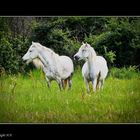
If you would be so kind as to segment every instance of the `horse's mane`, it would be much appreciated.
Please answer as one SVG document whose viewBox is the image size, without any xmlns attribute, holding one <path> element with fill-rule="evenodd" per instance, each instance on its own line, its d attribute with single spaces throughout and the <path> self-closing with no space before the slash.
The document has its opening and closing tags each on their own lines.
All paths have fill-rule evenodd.
<svg viewBox="0 0 140 140">
<path fill-rule="evenodd" d="M 93 56 L 96 57 L 97 56 L 96 52 L 93 47 L 92 48 L 90 44 L 89 47 L 90 45 L 90 50 Z"/>
<path fill-rule="evenodd" d="M 60 56 L 51 49 L 47 47 L 42 45 L 39 43 L 36 44 L 38 45 L 44 49 L 44 50 L 49 52 L 53 54 L 53 55 Z"/>
</svg>

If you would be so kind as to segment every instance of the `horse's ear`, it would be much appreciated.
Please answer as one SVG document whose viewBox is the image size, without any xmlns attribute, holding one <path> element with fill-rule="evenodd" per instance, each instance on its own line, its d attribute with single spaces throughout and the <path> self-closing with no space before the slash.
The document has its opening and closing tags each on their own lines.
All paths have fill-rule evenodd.
<svg viewBox="0 0 140 140">
<path fill-rule="evenodd" d="M 89 46 L 87 42 L 86 41 L 85 47 L 88 47 Z"/>
<path fill-rule="evenodd" d="M 33 40 L 32 43 L 33 44 L 34 44 Z"/>
<path fill-rule="evenodd" d="M 84 42 L 82 42 L 82 45 L 84 45 Z"/>
</svg>

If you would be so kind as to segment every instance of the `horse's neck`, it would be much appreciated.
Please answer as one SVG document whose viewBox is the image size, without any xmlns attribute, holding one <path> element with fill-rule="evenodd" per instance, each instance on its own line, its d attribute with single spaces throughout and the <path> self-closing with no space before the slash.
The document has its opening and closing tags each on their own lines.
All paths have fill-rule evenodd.
<svg viewBox="0 0 140 140">
<path fill-rule="evenodd" d="M 46 62 L 43 56 L 39 54 L 39 56 L 38 56 L 40 60 L 45 67 L 47 67 L 48 63 L 47 60 Z"/>
<path fill-rule="evenodd" d="M 97 57 L 96 52 L 93 50 L 91 50 L 91 53 L 88 59 L 88 64 L 89 70 L 92 70 L 94 67 L 95 62 Z"/>
<path fill-rule="evenodd" d="M 54 57 L 58 57 L 56 56 L 58 55 L 53 52 L 49 52 L 54 54 L 50 55 L 52 54 L 48 54 L 51 56 L 46 55 L 45 51 L 40 51 L 39 56 L 39 58 L 43 64 L 46 68 L 51 68 L 53 65 L 55 68 L 56 62 L 56 58 Z"/>
</svg>

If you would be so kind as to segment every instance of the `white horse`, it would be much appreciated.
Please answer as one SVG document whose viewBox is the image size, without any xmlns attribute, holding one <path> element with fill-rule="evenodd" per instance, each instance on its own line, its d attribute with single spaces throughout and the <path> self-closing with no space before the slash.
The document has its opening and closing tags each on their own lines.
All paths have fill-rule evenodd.
<svg viewBox="0 0 140 140">
<path fill-rule="evenodd" d="M 95 51 L 90 45 L 86 43 L 86 44 L 83 43 L 80 48 L 78 52 L 74 55 L 74 59 L 80 60 L 82 59 L 86 60 L 86 61 L 82 68 L 82 74 L 87 87 L 87 91 L 89 92 L 89 83 L 91 80 L 93 87 L 93 91 L 95 92 L 97 88 L 103 88 L 104 80 L 106 78 L 108 71 L 107 63 L 105 59 L 101 56 L 97 56 Z"/>
<path fill-rule="evenodd" d="M 40 44 L 41 43 L 32 42 L 32 44 L 25 55 L 22 57 L 23 61 L 26 61 L 27 64 L 33 61 L 36 63 L 34 60 L 37 58 L 41 61 L 41 65 L 45 74 L 46 79 L 48 84 L 48 87 L 50 87 L 50 84 L 52 80 L 56 80 L 59 85 L 60 89 L 65 88 L 67 81 L 69 85 L 69 89 L 70 87 L 71 89 L 72 83 L 71 79 L 74 71 L 74 68 L 72 60 L 67 56 L 60 56 L 50 49 Z"/>
</svg>

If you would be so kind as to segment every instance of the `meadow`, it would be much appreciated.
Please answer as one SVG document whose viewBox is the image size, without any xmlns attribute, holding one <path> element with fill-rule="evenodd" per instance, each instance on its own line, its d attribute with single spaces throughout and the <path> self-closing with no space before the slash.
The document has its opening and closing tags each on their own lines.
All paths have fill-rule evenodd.
<svg viewBox="0 0 140 140">
<path fill-rule="evenodd" d="M 0 81 L 0 123 L 135 123 L 140 122 L 140 74 L 132 69 L 119 69 L 113 68 L 109 74 L 105 82 L 104 89 L 95 93 L 91 91 L 90 96 L 86 91 L 85 85 L 81 74 L 81 70 L 76 70 L 73 76 L 73 82 L 72 89 L 68 90 L 60 91 L 58 86 L 55 81 L 52 82 L 50 90 L 47 86 L 44 76 L 42 72 L 38 70 L 34 70 L 24 75 L 19 73 L 20 74 L 13 75 L 1 74 Z"/>
</svg>

